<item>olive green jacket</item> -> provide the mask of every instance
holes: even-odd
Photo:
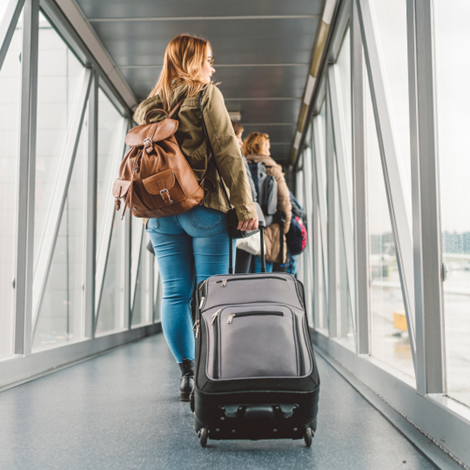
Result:
[[[175,136],[180,148],[187,159],[198,181],[204,180],[204,188],[205,194],[203,205],[226,213],[229,209],[216,169],[214,159],[227,190],[231,204],[235,207],[239,221],[249,220],[257,215],[240,150],[225,104],[222,93],[216,86],[209,84],[203,90],[202,104],[207,131],[214,154],[214,158],[207,159],[211,152],[204,134],[199,106],[199,95],[185,98],[175,117],[179,122],[179,126]],[[134,115],[134,120],[139,124],[143,124],[147,113],[153,109],[163,107],[158,95],[146,99],[137,108]],[[158,122],[165,118],[165,113],[157,111],[151,115],[150,122]],[[176,89],[175,94],[175,102],[171,104],[173,108],[184,95]]]

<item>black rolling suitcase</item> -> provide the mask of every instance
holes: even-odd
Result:
[[[263,273],[257,274],[233,274],[212,276],[198,286],[196,294],[197,308],[194,328],[196,338],[195,387],[190,399],[190,404],[195,416],[195,429],[200,439],[200,445],[204,448],[208,439],[276,439],[280,438],[305,439],[306,446],[310,446],[316,427],[319,393],[319,377],[311,343],[306,316],[303,285],[288,273]],[[264,268],[264,253],[262,253],[263,272]],[[263,248],[263,229],[261,236]]]

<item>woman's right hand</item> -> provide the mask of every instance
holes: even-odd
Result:
[[[252,231],[258,229],[258,217],[255,217],[245,221],[240,221],[238,224],[238,230],[243,231]]]

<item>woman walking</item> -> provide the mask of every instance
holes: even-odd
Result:
[[[137,108],[133,119],[139,124],[144,123],[146,114],[152,112],[150,122],[157,122],[167,117],[161,109],[168,112],[184,99],[179,108],[177,117],[179,124],[175,137],[198,181],[203,182],[205,195],[202,204],[181,215],[150,219],[147,223],[147,231],[153,244],[163,285],[163,297],[161,309],[162,328],[169,347],[181,369],[180,397],[182,401],[187,401],[193,386],[195,344],[192,329],[190,303],[195,274],[198,283],[213,275],[227,273],[229,262],[229,239],[226,213],[229,209],[221,186],[226,185],[231,203],[235,208],[239,222],[238,230],[255,230],[259,225],[237,140],[221,93],[211,80],[214,59],[211,46],[208,41],[188,35],[181,35],[174,38],[167,47],[162,71],[155,87],[147,98]],[[202,106],[209,144],[205,136],[199,104],[202,93]],[[211,147],[215,154],[209,159]]]
[[[248,136],[244,142],[242,152],[248,162],[249,163],[262,161],[266,167],[267,173],[275,177],[278,187],[278,200],[277,211],[281,212],[285,214],[285,220],[282,233],[281,232],[281,226],[277,223],[273,223],[265,229],[266,257],[266,268],[267,272],[272,272],[274,262],[285,263],[286,253],[285,235],[289,230],[292,213],[289,190],[283,174],[274,160],[270,157],[270,140],[267,134],[257,132],[253,132]],[[254,272],[258,273],[261,272],[261,258],[258,256],[254,256]],[[281,250],[282,246],[285,249]]]

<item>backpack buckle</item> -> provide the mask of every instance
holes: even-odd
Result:
[[[153,148],[153,143],[154,143],[151,137],[148,137],[143,140],[143,145],[146,152],[148,154],[152,153],[154,149]]]
[[[160,190],[160,194],[162,198],[167,205],[169,205],[173,203],[173,200],[171,200],[170,194],[167,188]]]

